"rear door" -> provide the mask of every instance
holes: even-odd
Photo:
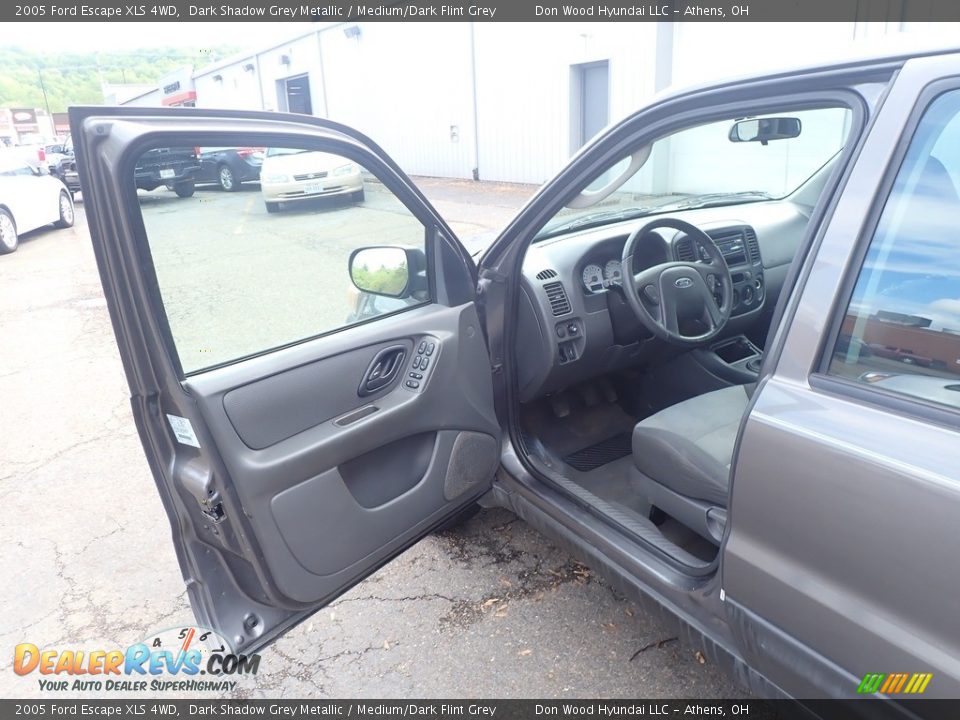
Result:
[[[956,697],[960,689],[960,637],[955,612],[958,590],[956,538],[960,504],[960,333],[960,244],[956,233],[960,216],[960,55],[913,59],[899,73],[873,125],[788,310],[776,343],[782,343],[774,370],[761,386],[743,432],[733,477],[730,532],[723,554],[723,587],[745,658],[786,691],[797,697],[883,695],[904,700],[919,696]]]
[[[238,649],[260,646],[333,599],[486,492],[499,460],[500,428],[494,410],[489,358],[474,299],[475,269],[470,258],[419,191],[374,142],[344,127],[309,117],[223,111],[72,108],[70,116],[92,241],[129,387],[134,418],[170,521],[177,554],[198,622],[218,631]],[[265,164],[263,182],[236,193],[204,192],[182,200],[166,189],[137,191],[133,169],[144,152],[160,147],[270,147],[278,162]],[[125,478],[116,479],[122,496]]]

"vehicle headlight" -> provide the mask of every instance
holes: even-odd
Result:
[[[339,167],[335,169],[332,174],[334,176],[341,176],[351,174],[355,174],[359,172],[358,167],[354,164],[350,163]]]
[[[272,174],[270,175],[265,175],[261,178],[262,182],[271,183],[284,183],[289,182],[289,176],[285,174]]]

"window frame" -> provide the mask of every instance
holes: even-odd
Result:
[[[904,168],[904,163],[916,137],[918,128],[933,103],[946,94],[960,91],[960,76],[950,76],[928,84],[918,95],[908,120],[901,133],[890,162],[873,198],[870,209],[844,273],[843,281],[833,303],[830,322],[822,340],[820,356],[816,367],[807,378],[812,388],[885,410],[899,416],[916,419],[953,429],[960,428],[960,409],[937,403],[915,396],[897,392],[830,373],[830,366],[845,318],[865,261],[896,182]]]
[[[130,179],[121,202],[137,210],[130,213],[136,258],[141,267],[149,301],[148,311],[157,323],[163,346],[180,382],[236,364],[437,303],[438,295],[435,252],[440,241],[437,234],[443,232],[427,208],[394,171],[377,156],[352,141],[328,137],[297,134],[293,136],[270,133],[227,130],[221,132],[201,132],[187,135],[181,131],[160,131],[146,135],[127,149],[119,165],[119,175]],[[160,147],[203,147],[234,142],[231,147],[250,145],[268,147],[272,144],[288,146],[294,141],[305,149],[338,154],[360,165],[388,189],[423,227],[428,295],[426,300],[386,313],[310,335],[211,365],[185,371],[173,334],[160,286],[134,179],[135,166],[144,152]]]

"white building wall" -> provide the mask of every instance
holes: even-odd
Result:
[[[195,75],[194,83],[197,94],[197,107],[245,110],[260,110],[264,106],[260,93],[260,82],[255,55],[240,60],[234,63]]]
[[[852,54],[858,44],[901,34],[934,34],[937,25],[873,23],[676,23],[668,26],[654,23],[366,23],[321,25],[276,47],[200,71],[195,76],[198,107],[285,109],[284,78],[308,74],[313,114],[350,125],[372,137],[410,174],[470,179],[478,169],[479,179],[540,184],[552,176],[576,150],[574,66],[600,61],[609,62],[609,120],[614,123],[639,108],[665,87],[697,84]],[[674,147],[665,165],[633,183],[640,192],[682,183],[687,192],[715,191],[718,183],[741,189],[750,185],[741,165],[724,164],[721,176],[703,167],[702,143],[715,139],[690,135],[690,147]],[[784,185],[809,169],[800,157]],[[147,95],[142,104],[160,104]]]
[[[651,23],[622,24],[572,23],[477,23],[476,29],[477,103],[479,148],[479,173],[482,180],[541,183],[550,178],[577,149],[572,141],[571,118],[575,103],[571,97],[573,66],[605,60],[609,62],[609,120],[618,119],[637,107],[654,89],[654,61],[656,53],[656,26]]]
[[[348,125],[366,134],[379,144],[408,172],[420,175],[469,178],[475,165],[475,154],[470,63],[470,24],[415,23],[396,25],[385,23],[358,23],[359,36],[348,38],[343,26],[334,26],[319,33],[329,118]]]
[[[327,117],[320,48],[317,33],[311,32],[281,45],[258,54],[260,85],[262,89],[264,108],[269,111],[286,111],[284,79],[306,74],[309,78],[312,108],[314,116]]]

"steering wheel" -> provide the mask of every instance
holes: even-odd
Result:
[[[692,224],[673,218],[657,218],[637,229],[628,237],[623,250],[621,270],[622,284],[627,302],[641,323],[655,336],[675,345],[693,347],[707,343],[719,334],[731,316],[733,300],[733,285],[730,272],[721,252],[709,235]],[[681,231],[704,250],[709,259],[709,264],[697,262],[668,262],[659,264],[634,274],[633,260],[640,243],[652,230],[665,227]],[[684,329],[707,329],[697,334],[684,334]]]

